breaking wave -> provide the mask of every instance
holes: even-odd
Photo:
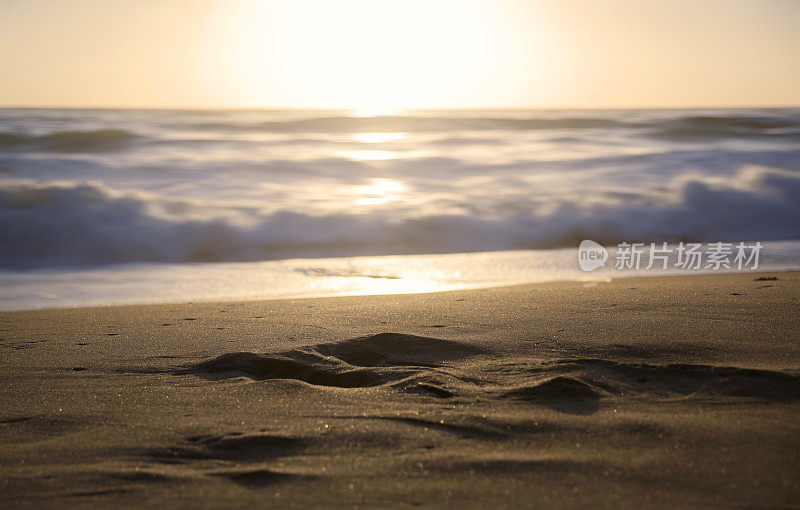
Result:
[[[418,215],[413,209],[392,209],[363,212],[343,210],[327,214],[314,214],[291,209],[262,209],[219,201],[169,198],[151,193],[119,190],[98,182],[52,181],[1,181],[0,187],[0,268],[27,268],[85,266],[132,262],[250,261],[298,257],[465,252],[572,246],[586,237],[608,245],[626,241],[721,241],[800,239],[800,171],[762,167],[746,167],[726,178],[687,174],[674,178],[665,189],[644,189],[626,194],[598,191],[590,202],[577,195],[525,210],[513,210],[504,215],[466,212]],[[501,195],[494,210],[500,210],[504,199]]]

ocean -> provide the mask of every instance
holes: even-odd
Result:
[[[0,310],[132,303],[318,296],[431,291],[565,279],[598,280],[628,275],[681,273],[671,262],[668,268],[612,268],[618,243],[763,243],[759,270],[800,269],[800,109],[632,110],[457,110],[378,112],[303,110],[206,110],[0,109]],[[608,266],[588,273],[578,268],[577,247],[584,238],[612,248]],[[695,271],[738,270],[701,267]]]

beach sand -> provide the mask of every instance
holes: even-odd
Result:
[[[0,508],[85,507],[224,508],[344,506],[372,507],[561,508],[800,508],[800,272],[622,279],[607,283],[566,282],[445,293],[27,311],[0,313]]]

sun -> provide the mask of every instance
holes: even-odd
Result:
[[[241,88],[248,97],[243,101],[270,105],[270,94],[295,98],[295,103],[316,107],[348,108],[363,111],[379,111],[431,107],[464,102],[463,94],[475,94],[492,75],[492,56],[502,51],[495,46],[497,27],[488,22],[487,3],[467,0],[405,0],[401,2],[384,0],[302,0],[278,1],[240,0],[229,22],[226,69],[245,83]]]

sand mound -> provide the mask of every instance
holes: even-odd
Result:
[[[670,397],[681,396],[712,397],[746,397],[772,401],[791,401],[800,400],[800,376],[790,372],[695,364],[665,364],[627,363],[598,359],[564,359],[546,363],[541,372],[561,374],[579,378],[589,384],[618,396],[655,396]]]
[[[483,349],[465,344],[433,338],[391,333],[383,333],[344,341],[307,346],[273,354],[258,354],[245,352],[224,354],[212,359],[177,371],[178,374],[193,374],[210,379],[218,379],[242,376],[257,380],[280,379],[294,379],[315,385],[348,388],[368,387],[399,381],[440,366],[442,362],[487,353]]]
[[[242,376],[257,380],[282,379],[294,379],[315,385],[347,388],[366,387],[379,385],[402,375],[383,373],[379,371],[360,369],[335,359],[328,359],[318,353],[296,350],[278,354],[229,353],[178,372],[181,373],[191,373],[211,379],[221,379]]]
[[[435,338],[393,333],[381,333],[374,335],[361,337],[343,341],[323,344],[313,346],[314,350],[327,356],[333,356],[352,365],[361,366],[438,366],[444,361],[461,359],[489,352],[478,347],[462,343]]]
[[[601,394],[589,385],[578,379],[564,376],[558,376],[530,385],[526,385],[501,394],[502,398],[512,398],[532,402],[564,412],[580,414],[587,414],[598,410]]]
[[[487,350],[472,345],[440,339],[393,333],[383,333],[348,340],[307,346],[276,353],[259,354],[244,352],[230,353],[178,370],[177,374],[193,374],[210,380],[245,377],[255,380],[286,379],[301,381],[312,385],[345,388],[361,388],[385,385],[399,391],[424,397],[443,399],[462,398],[531,403],[570,413],[588,413],[598,410],[602,398],[714,398],[719,399],[748,398],[772,401],[800,401],[800,376],[789,372],[688,364],[662,364],[614,361],[594,358],[565,358],[545,361],[529,356],[505,360],[483,358],[465,364],[454,361],[489,354]]]
[[[504,395],[511,397],[515,397],[527,400],[598,400],[601,395],[589,385],[577,379],[562,376],[558,376],[539,383],[518,388],[508,392]]]

